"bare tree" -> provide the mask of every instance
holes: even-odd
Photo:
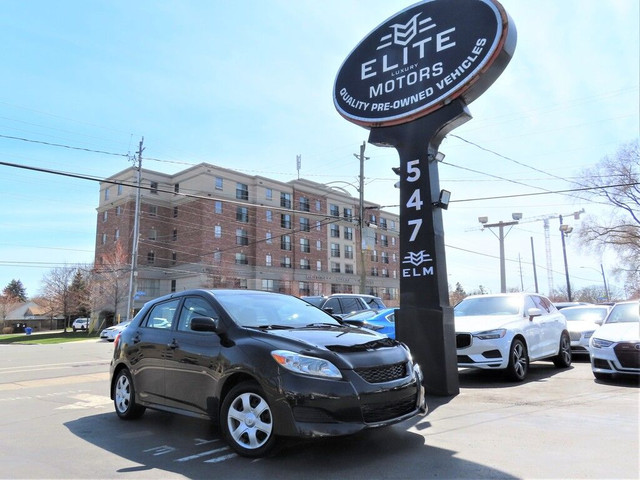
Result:
[[[42,291],[42,297],[46,298],[48,310],[62,314],[65,319],[65,334],[70,324],[71,315],[74,313],[73,298],[71,287],[72,282],[77,270],[77,267],[56,267],[50,271],[43,277],[42,282],[43,286]]]
[[[121,243],[117,242],[114,248],[104,255],[100,264],[94,266],[91,284],[91,303],[94,311],[100,311],[108,315],[117,315],[119,310],[126,302],[129,290],[128,285],[131,266],[128,262],[129,258]]]
[[[618,259],[618,266],[614,271],[623,278],[627,295],[631,298],[640,297],[640,148],[637,140],[620,147],[614,156],[606,156],[594,167],[583,171],[581,185],[596,187],[588,193],[595,201],[604,202],[611,206],[611,214],[599,217],[590,215],[585,218],[578,233],[581,243],[588,248],[599,252],[614,251]]]
[[[10,325],[5,325],[5,322],[9,313],[15,309],[20,305],[21,301],[19,298],[9,293],[0,294],[0,320],[2,320],[2,327],[10,327]]]

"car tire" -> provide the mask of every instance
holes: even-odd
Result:
[[[116,413],[121,419],[128,420],[139,418],[145,412],[145,407],[138,405],[135,400],[135,389],[130,372],[126,369],[123,369],[118,372],[114,385],[114,404]]]
[[[558,355],[554,357],[553,361],[554,365],[558,368],[567,368],[571,366],[572,359],[571,346],[571,341],[569,335],[564,331],[561,336]]]
[[[235,386],[225,397],[222,403],[220,421],[222,433],[231,448],[241,455],[248,457],[263,457],[275,446],[276,438],[274,431],[274,421],[271,408],[264,393],[256,382],[244,382]]]
[[[520,382],[524,380],[528,372],[529,360],[528,354],[526,346],[522,340],[515,338],[512,343],[509,350],[509,362],[505,373],[507,378],[508,379],[515,382]]]

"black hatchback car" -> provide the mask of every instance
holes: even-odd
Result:
[[[219,424],[223,435],[231,447],[241,455],[256,457],[268,454],[280,436],[316,437],[352,434],[366,428],[387,426],[427,412],[420,367],[413,362],[408,348],[402,343],[371,331],[348,325],[296,297],[273,293],[243,290],[191,290],[165,296],[147,303],[115,341],[110,390],[117,415],[124,420],[140,417],[146,407],[210,419]]]

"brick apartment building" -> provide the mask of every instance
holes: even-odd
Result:
[[[281,292],[300,296],[339,293],[360,293],[360,233],[358,225],[359,200],[344,191],[302,179],[286,182],[250,175],[204,163],[171,175],[145,169],[141,171],[141,190],[135,309],[139,309],[148,300],[175,291],[199,287],[222,288],[245,288]],[[97,233],[95,263],[97,269],[114,258],[114,252],[119,250],[123,270],[130,269],[136,198],[137,169],[131,167],[101,182],[97,221]],[[365,201],[365,230],[364,266],[366,273],[366,292],[380,296],[392,307],[399,303],[398,216],[381,210],[379,205]],[[125,300],[117,313],[125,315],[127,304]]]

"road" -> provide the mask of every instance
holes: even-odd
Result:
[[[639,479],[639,389],[636,381],[595,382],[587,360],[577,360],[569,370],[558,370],[546,362],[532,364],[528,380],[520,384],[505,383],[496,372],[460,371],[461,394],[451,398],[429,397],[430,413],[425,417],[384,429],[367,431],[351,437],[306,441],[289,440],[271,457],[254,461],[234,455],[224,444],[217,429],[205,421],[148,410],[139,421],[125,422],[118,419],[108,396],[108,367],[113,344],[93,340],[59,345],[0,345],[0,451],[2,455],[0,478],[156,479],[191,478],[258,479],[378,479],[485,478],[628,478]]]

